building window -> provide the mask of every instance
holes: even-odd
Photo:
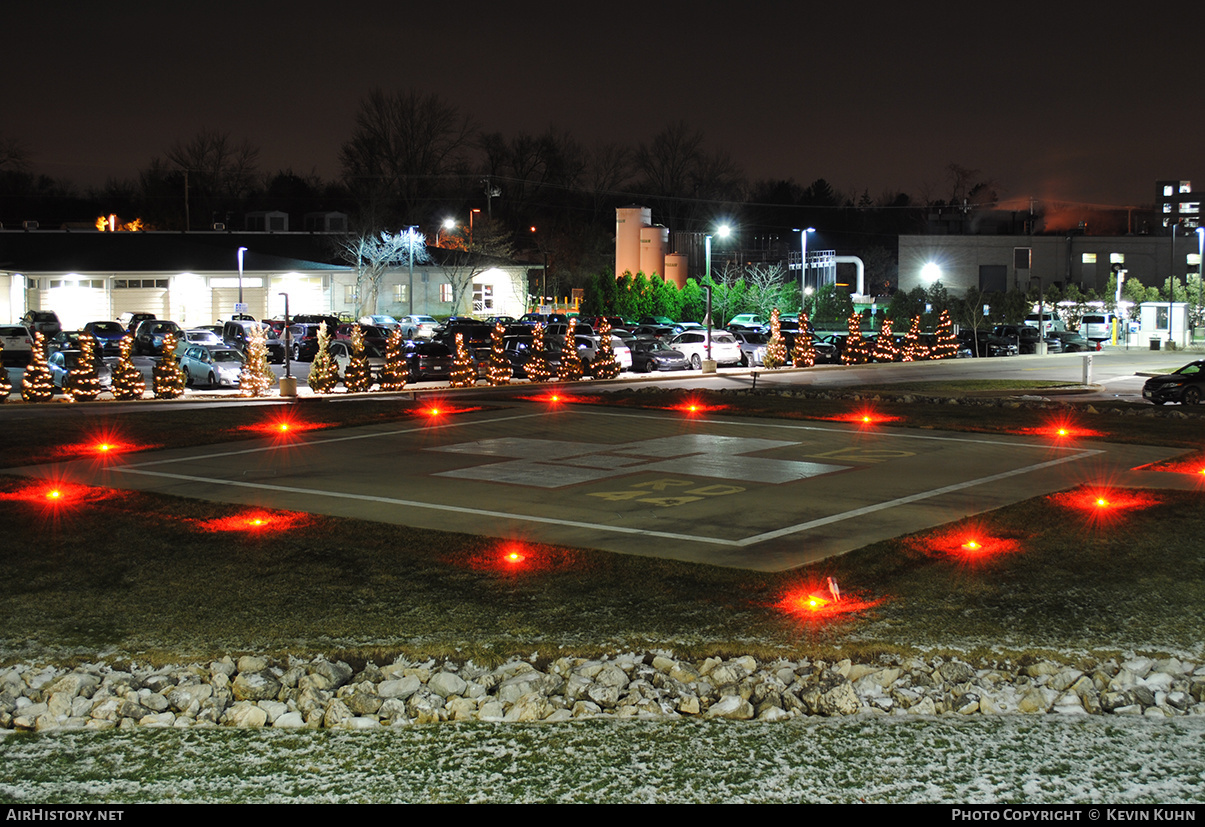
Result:
[[[1096,264],[1096,253],[1082,253],[1082,264]]]
[[[240,280],[236,277],[211,277],[210,282],[210,288],[231,288],[240,286]],[[258,277],[244,276],[241,283],[244,288],[260,288],[264,286],[264,281],[262,277]]]
[[[1122,253],[1110,253],[1110,264],[1125,264],[1125,255]]]
[[[39,279],[27,279],[27,289],[35,290],[39,289]]]
[[[479,284],[474,286],[473,295],[473,312],[491,314],[494,308],[493,291],[492,285]]]
[[[1172,205],[1169,203],[1163,203],[1162,208],[1164,213],[1171,213],[1172,209]]]
[[[131,289],[150,288],[167,289],[169,285],[169,279],[115,279],[113,283],[114,289]]]
[[[1181,181],[1179,184],[1179,193],[1183,194],[1191,192],[1191,181]]]
[[[100,289],[104,289],[104,281],[100,279],[51,279],[48,286],[52,289],[68,287],[78,287]]]
[[[395,284],[393,287],[393,303],[402,303],[407,301],[407,293],[408,285],[404,284]]]
[[[356,284],[347,284],[344,291],[345,295],[344,300],[345,304],[355,304],[357,300],[356,289]]]
[[[449,303],[453,302],[452,287],[451,283],[441,283],[439,292],[440,302],[445,303]]]
[[[1163,195],[1168,198],[1174,194],[1174,187],[1171,185],[1165,185],[1163,188]]]

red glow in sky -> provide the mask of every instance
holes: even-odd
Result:
[[[295,512],[284,512],[261,510],[256,510],[199,522],[198,526],[201,530],[211,532],[234,532],[259,533],[283,531],[303,526],[309,519],[309,515]]]

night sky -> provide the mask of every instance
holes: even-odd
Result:
[[[337,176],[339,146],[350,136],[359,100],[373,87],[435,93],[490,131],[538,133],[555,124],[586,144],[601,140],[638,144],[679,119],[704,129],[710,148],[728,150],[750,179],[791,178],[804,185],[821,176],[844,193],[904,191],[916,197],[949,197],[948,164],[957,163],[998,181],[1001,198],[1037,198],[1120,206],[1152,203],[1156,178],[1190,179],[1205,190],[1200,135],[1205,134],[1200,69],[1205,13],[1193,4],[1156,8],[1114,3],[975,4],[836,4],[837,10],[817,11],[815,3],[766,3],[656,2],[586,6],[561,2],[421,4],[351,0],[343,2],[240,3],[220,1],[202,3],[8,3],[4,11],[6,80],[0,132],[26,144],[35,171],[87,185],[135,175],[176,139],[214,128],[261,146],[260,169]]]

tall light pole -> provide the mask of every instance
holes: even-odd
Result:
[[[712,359],[711,340],[712,321],[711,316],[711,304],[709,299],[705,328],[705,342],[706,364],[703,371],[715,373],[715,364]],[[705,234],[705,274],[707,282],[711,283],[711,246],[712,234]],[[715,234],[723,238],[729,237],[731,230],[728,225],[724,224],[717,227]],[[710,300],[710,290],[708,290],[708,297]]]
[[[1205,283],[1205,228],[1199,227],[1195,229],[1198,239],[1198,313],[1203,303],[1202,298],[1202,284]]]
[[[806,283],[806,268],[807,240],[808,234],[816,232],[815,227],[809,227],[805,229],[794,228],[801,233],[801,305],[802,299],[808,289]]]
[[[291,336],[290,325],[289,296],[287,292],[282,292],[278,294],[284,297],[285,333],[285,376],[280,379],[280,397],[289,396],[293,397],[297,396],[296,385],[296,380],[291,373]]]
[[[408,300],[408,315],[413,315],[413,296],[414,292],[413,287],[413,255],[414,235],[418,225],[411,225],[406,228],[407,234],[408,260],[408,272],[409,276],[407,296]],[[437,247],[438,245],[438,232],[437,234]]]
[[[241,307],[244,303],[243,290],[244,255],[249,249],[241,245],[237,251],[238,275],[238,303],[240,306],[237,312],[240,313],[246,312]]]

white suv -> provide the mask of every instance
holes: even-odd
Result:
[[[690,330],[679,334],[668,342],[669,347],[686,355],[692,367],[697,370],[701,368],[703,360],[707,359],[706,331]],[[741,348],[732,334],[721,330],[711,330],[711,358],[719,364],[732,365],[740,364],[742,357]]]

